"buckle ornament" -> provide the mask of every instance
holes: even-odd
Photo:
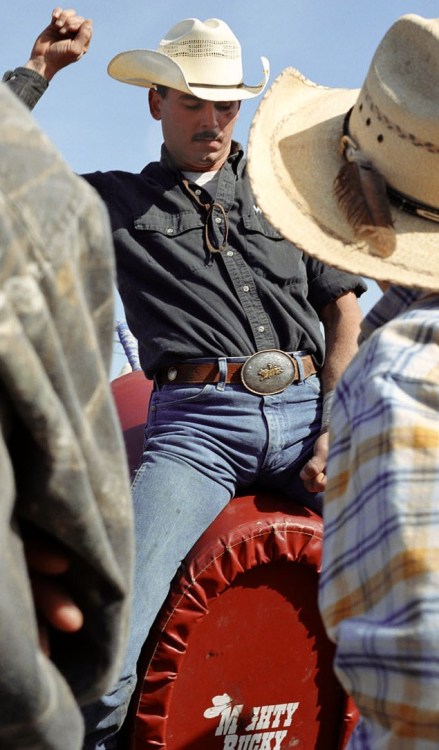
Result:
[[[258,352],[248,358],[242,367],[240,372],[243,385],[250,391],[258,395],[273,395],[283,391],[298,378],[298,369],[297,364],[293,358],[288,354],[280,350],[271,349]]]

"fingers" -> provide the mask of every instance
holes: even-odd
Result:
[[[326,467],[329,443],[329,433],[324,431],[320,433],[315,442],[313,455],[303,467],[300,473],[300,477],[302,480],[306,489],[310,492],[323,492],[326,487]]]
[[[79,54],[81,55],[85,54],[88,50],[92,37],[92,24],[91,20],[85,20],[80,27],[75,40],[75,44],[78,48]]]
[[[37,574],[32,575],[32,588],[36,607],[44,622],[61,631],[71,633],[80,630],[83,624],[83,614],[68,594],[60,582],[47,576]]]
[[[60,34],[64,36],[77,34],[81,30],[82,34],[88,34],[91,39],[92,23],[90,19],[85,19],[83,16],[77,15],[75,9],[62,9],[58,7],[52,11],[52,24]]]
[[[38,612],[40,624],[40,638],[43,649],[47,654],[48,643],[46,643],[48,634],[44,635],[47,625],[65,632],[75,632],[83,626],[83,617],[82,613],[69,594],[63,580],[60,576],[70,569],[70,559],[68,553],[58,547],[56,543],[43,538],[30,536],[25,538],[24,546],[36,611]]]
[[[324,436],[320,435],[314,446],[314,454],[303,467],[300,473],[300,477],[302,480],[306,489],[310,492],[324,492],[326,485],[326,440]]]
[[[300,477],[302,480],[306,489],[311,493],[323,492],[326,486],[326,478],[325,467],[323,466],[313,457],[302,469],[300,473]]]
[[[327,478],[325,473],[322,472],[312,478],[303,480],[304,485],[308,492],[313,493],[324,492],[326,488]]]
[[[313,456],[303,467],[300,473],[300,477],[305,480],[306,479],[313,479],[320,474],[324,472],[325,464],[318,460],[316,456]]]
[[[76,25],[78,27],[85,19],[81,16],[77,15],[76,11],[73,9],[63,9],[58,7],[53,10],[52,15],[52,23],[59,29],[60,29],[67,25],[72,24]]]
[[[53,544],[49,547],[46,542],[36,538],[26,539],[25,552],[27,563],[30,569],[38,573],[50,575],[58,575],[67,571],[69,567],[69,560],[67,554],[55,548]]]
[[[50,23],[40,34],[35,41],[26,67],[34,70],[49,81],[63,68],[81,59],[89,48],[92,36],[92,23],[90,19],[85,19],[81,16],[77,15],[75,10],[56,7],[52,12]]]

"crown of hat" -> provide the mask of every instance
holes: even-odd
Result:
[[[399,19],[390,29],[376,50],[365,81],[350,118],[349,130],[354,139],[382,173],[389,185],[418,200],[439,205],[439,101],[438,92],[439,70],[439,23],[437,19],[421,20],[412,13]],[[436,154],[437,166],[432,172],[432,154]]]
[[[202,21],[196,18],[188,18],[174,25],[164,37],[155,50],[144,49],[130,50],[118,54],[109,63],[108,72],[112,77],[129,84],[146,87],[166,86],[205,99],[213,101],[249,99],[259,95],[266,86],[269,76],[269,61],[264,57],[260,57],[263,69],[263,79],[255,85],[244,84],[240,43],[228,25],[223,21],[213,18]]]
[[[173,26],[159,44],[157,51],[171,58],[180,66],[188,81],[200,83],[219,83],[233,85],[241,83],[243,75],[241,56],[241,45],[229,26],[224,22],[218,19],[208,19],[204,22],[193,17],[182,21]],[[218,80],[214,81],[216,75]]]

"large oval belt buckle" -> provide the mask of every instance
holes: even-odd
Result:
[[[240,372],[243,385],[250,391],[258,395],[271,395],[282,392],[286,388],[298,378],[298,369],[295,360],[288,354],[280,350],[272,349],[258,352],[248,358],[242,367]]]

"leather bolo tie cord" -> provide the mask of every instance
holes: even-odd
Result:
[[[227,248],[228,232],[228,221],[227,214],[222,204],[215,201],[208,203],[203,203],[195,192],[191,188],[187,179],[183,180],[183,184],[186,190],[195,203],[205,211],[204,238],[209,252],[214,253],[222,252]],[[219,210],[223,218],[224,224],[224,236],[223,241],[219,247],[215,246],[210,239],[210,226],[214,209]]]

